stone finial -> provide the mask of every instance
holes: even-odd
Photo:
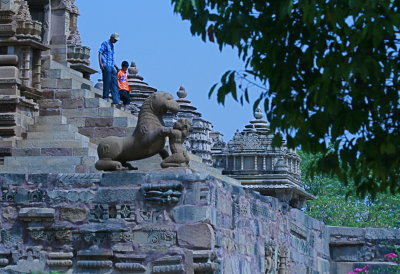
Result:
[[[16,4],[18,5],[17,15],[16,14],[17,19],[25,21],[32,21],[31,15],[29,10],[28,3],[24,0],[20,1],[19,0]]]
[[[135,62],[132,61],[129,68],[128,69],[128,73],[132,75],[136,75],[138,72],[138,70],[136,66]]]
[[[185,98],[187,95],[187,93],[183,85],[182,84],[177,92],[177,96],[180,98]]]
[[[254,113],[254,118],[257,119],[262,119],[264,115],[263,114],[262,110],[259,108],[257,108]]]

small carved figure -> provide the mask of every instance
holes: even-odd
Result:
[[[189,162],[189,157],[187,153],[185,148],[183,147],[183,143],[189,133],[190,127],[190,121],[187,119],[180,119],[175,122],[171,131],[168,135],[169,139],[170,148],[172,155],[171,155],[162,161],[161,166],[162,168],[175,167],[187,167]]]
[[[168,157],[168,152],[164,149],[165,143],[165,137],[169,135],[172,129],[165,126],[162,117],[168,111],[175,113],[179,112],[179,104],[173,99],[172,95],[164,92],[157,92],[145,100],[140,111],[136,128],[132,136],[124,137],[119,137],[111,136],[103,139],[98,146],[97,150],[99,158],[95,165],[97,170],[112,171],[122,169],[125,167],[131,169],[136,169],[126,162],[148,158],[158,153],[164,159]]]
[[[267,274],[273,274],[277,273],[275,268],[276,264],[276,254],[275,243],[271,241],[270,241],[265,244],[265,269],[264,273]]]

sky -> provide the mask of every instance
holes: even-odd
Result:
[[[237,57],[237,51],[230,48],[224,48],[221,53],[216,44],[202,41],[200,37],[193,37],[190,32],[190,22],[182,20],[178,14],[174,14],[172,6],[169,0],[75,0],[80,12],[78,25],[83,45],[91,47],[91,67],[99,69],[97,56],[100,45],[103,41],[108,39],[111,33],[116,32],[120,33],[120,39],[116,44],[116,62],[119,67],[122,61],[135,62],[139,70],[139,75],[143,76],[145,82],[161,91],[169,92],[176,97],[176,92],[182,84],[188,93],[187,97],[203,116],[214,125],[214,129],[224,134],[225,141],[229,141],[237,129],[242,130],[249,121],[253,119],[252,105],[246,104],[242,106],[229,97],[223,106],[218,103],[215,95],[208,99],[208,93],[213,84],[218,83],[225,71],[233,69],[240,70],[244,68],[244,63]],[[91,79],[95,82],[101,78],[101,74],[95,74]]]

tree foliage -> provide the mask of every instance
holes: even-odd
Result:
[[[171,0],[175,12],[179,13],[184,20],[191,20],[191,33],[216,44],[221,48],[228,46],[238,49],[238,53],[245,63],[244,71],[228,71],[222,76],[221,81],[211,88],[210,93],[216,92],[218,102],[223,103],[228,94],[242,103],[249,98],[249,86],[261,92],[254,105],[263,104],[272,130],[276,135],[274,141],[277,145],[281,140],[281,133],[286,136],[288,145],[293,148],[299,148],[310,153],[322,153],[314,169],[337,177],[343,182],[355,181],[358,194],[363,195],[389,191],[395,193],[400,191],[400,154],[399,61],[399,29],[400,25],[399,0],[282,0],[276,1],[248,0]]]
[[[306,213],[311,216],[322,221],[327,225],[357,227],[400,228],[400,194],[395,195],[387,194],[378,194],[373,201],[370,197],[360,198],[354,193],[351,185],[345,185],[336,178],[322,175],[311,174],[307,171],[319,157],[319,155],[312,155],[299,151],[302,160],[301,165],[302,179],[305,184],[308,191],[318,198],[312,201],[308,201],[306,205]]]

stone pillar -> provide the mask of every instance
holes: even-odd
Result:
[[[51,54],[54,60],[61,63],[66,64],[67,62],[67,38],[69,37],[70,21],[70,12],[72,9],[72,0],[51,0],[51,13],[50,40]]]
[[[266,163],[266,158],[267,157],[263,156],[263,170],[267,170]]]
[[[20,78],[22,81],[22,85],[28,87],[32,85],[30,85],[31,77],[30,71],[31,65],[31,53],[29,49],[30,48],[26,48],[22,49],[22,60],[20,60]]]
[[[32,60],[32,87],[39,90],[41,89],[41,51],[35,50],[33,51]]]

